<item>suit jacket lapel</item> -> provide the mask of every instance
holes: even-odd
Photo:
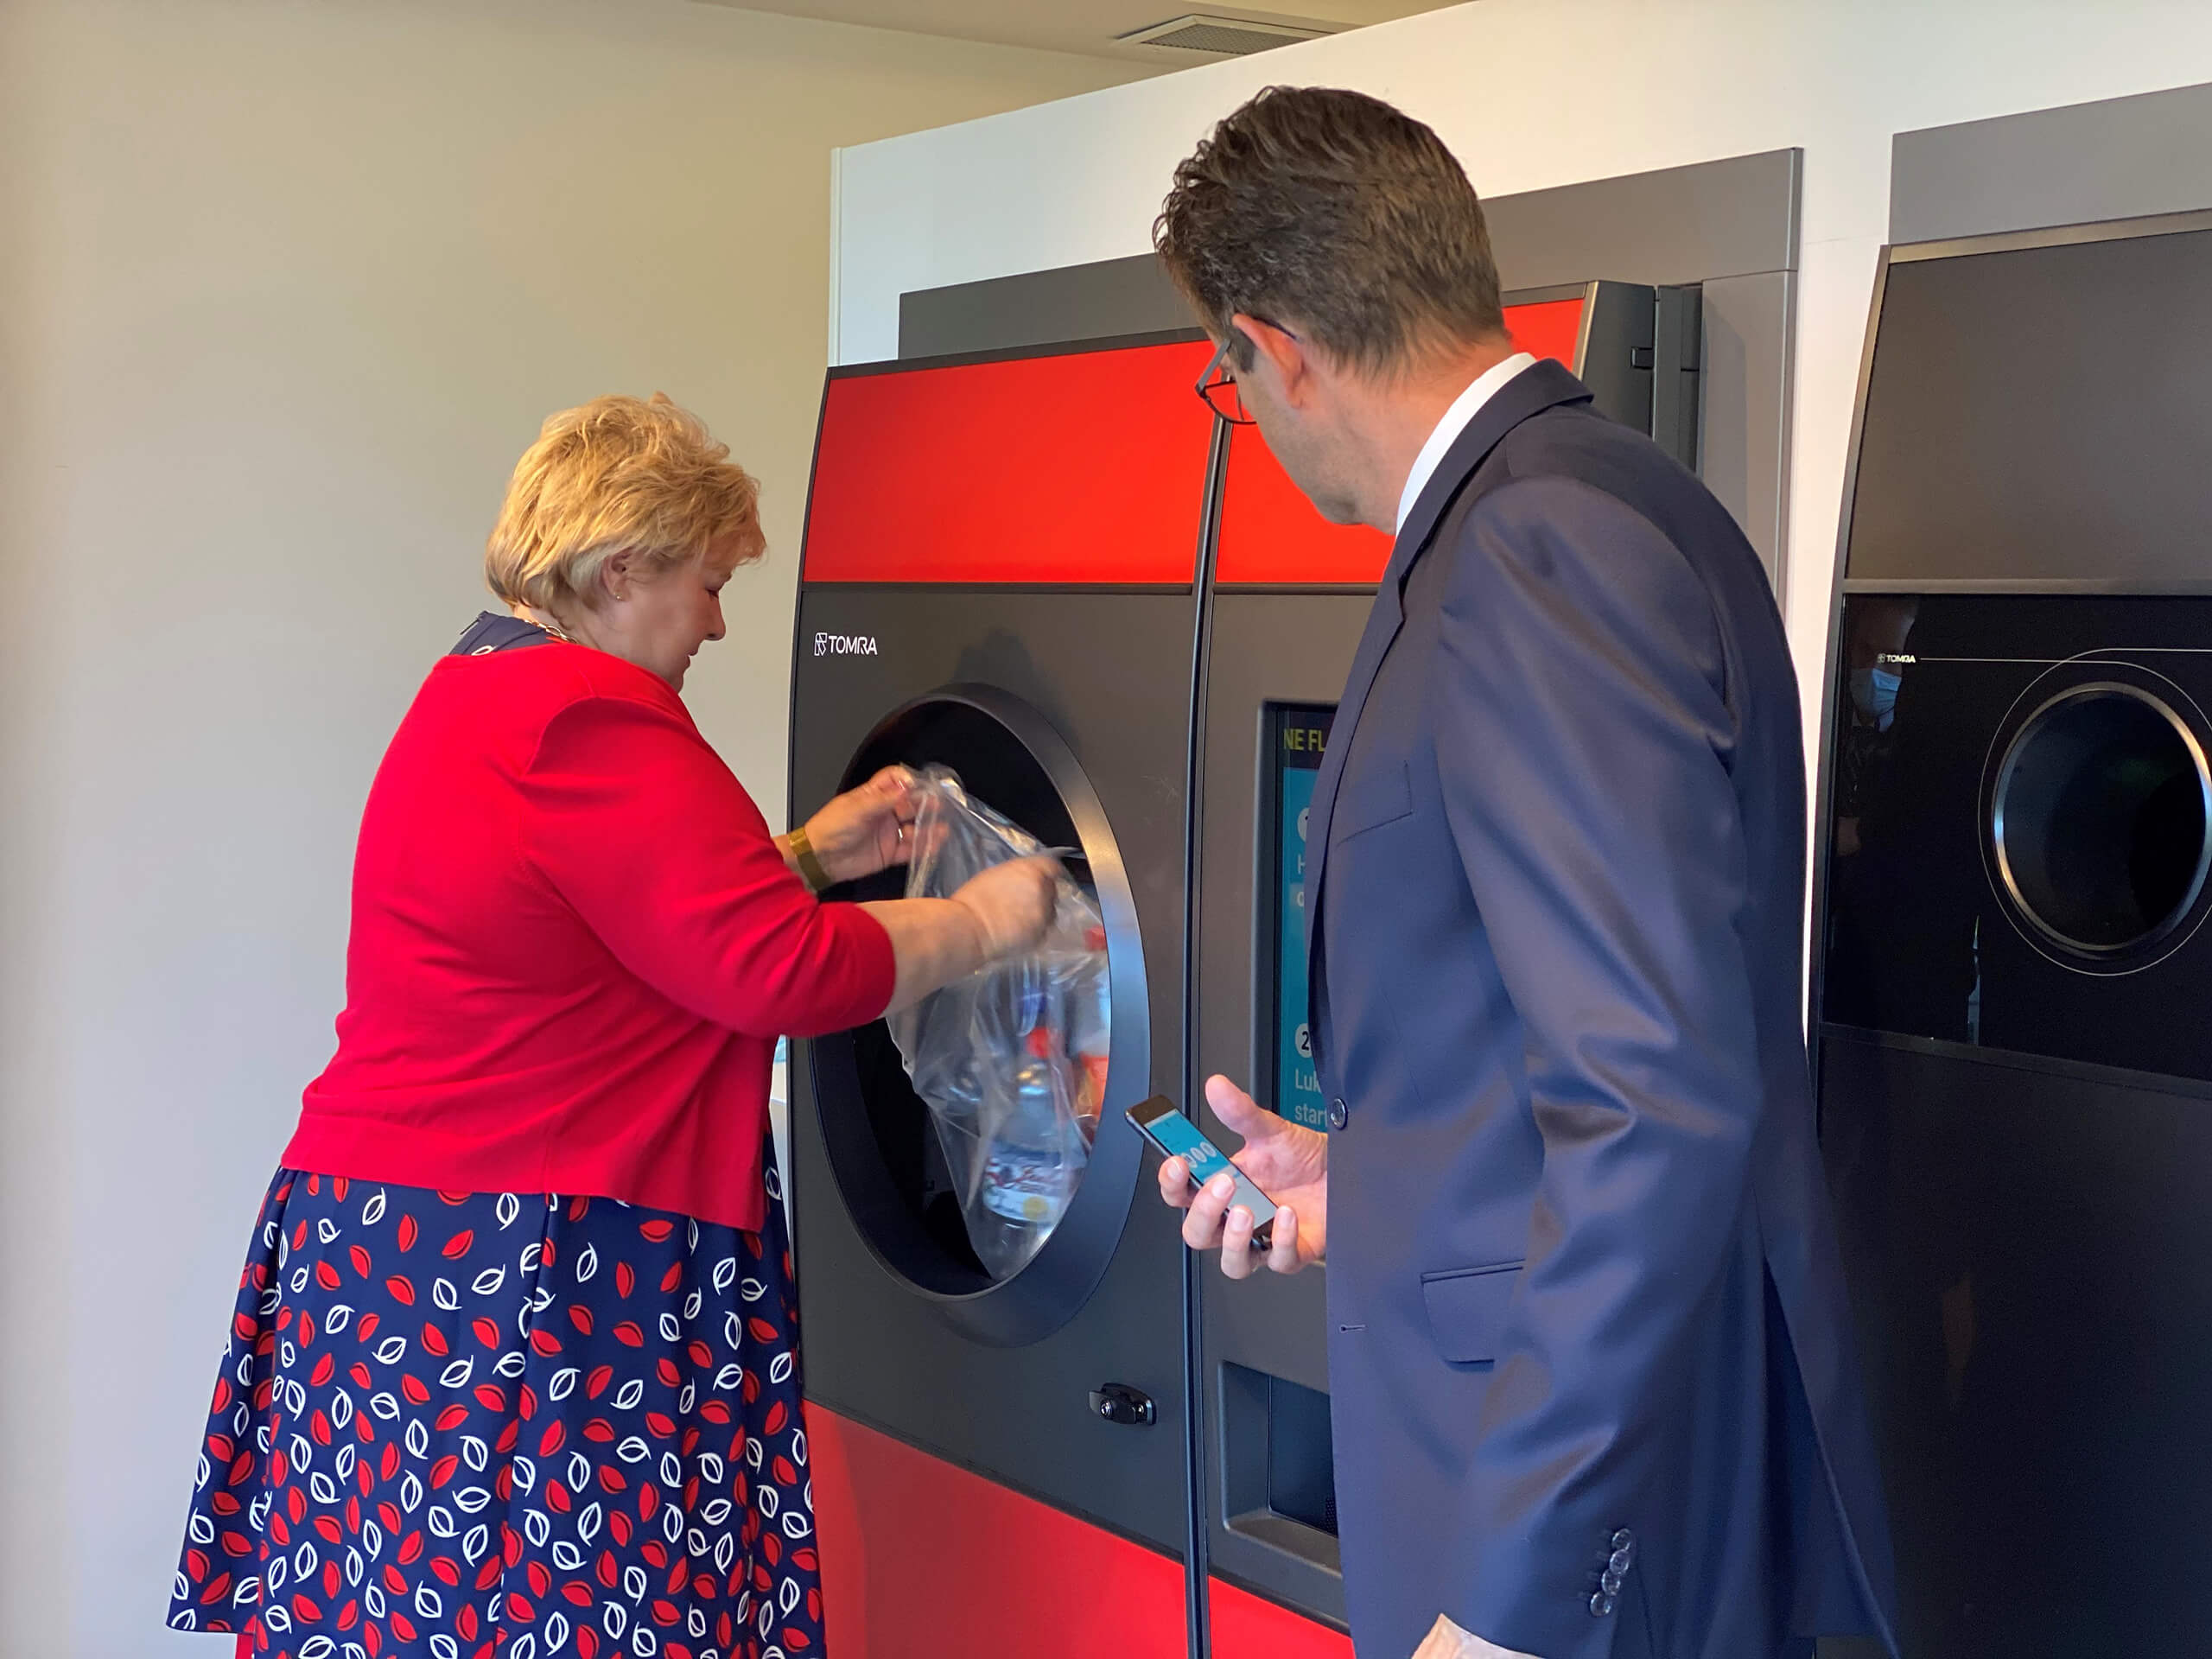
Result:
[[[1351,736],[1386,654],[1403,623],[1402,595],[1407,576],[1429,543],[1445,511],[1499,442],[1520,423],[1552,406],[1590,400],[1592,392],[1555,360],[1541,360],[1512,378],[1484,404],[1445,455],[1417,499],[1393,547],[1332,724],[1308,818],[1305,913],[1312,1008],[1308,1024],[1316,1044],[1319,1039],[1323,981],[1320,950],[1322,895],[1333,811]]]

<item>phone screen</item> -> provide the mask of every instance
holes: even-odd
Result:
[[[1264,1249],[1269,1239],[1268,1225],[1277,1209],[1273,1201],[1201,1133],[1194,1122],[1163,1096],[1156,1096],[1128,1111],[1128,1121],[1166,1156],[1184,1158],[1190,1170],[1194,1186],[1201,1186],[1224,1172],[1235,1179],[1237,1190],[1231,1205],[1246,1208],[1255,1220],[1255,1243]]]

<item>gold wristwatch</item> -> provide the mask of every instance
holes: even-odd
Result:
[[[802,877],[812,892],[819,894],[835,883],[813,849],[805,828],[802,825],[791,831],[785,838],[785,843]]]

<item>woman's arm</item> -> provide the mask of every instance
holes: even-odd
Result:
[[[882,925],[890,938],[896,965],[894,988],[885,1014],[907,1007],[930,993],[1037,943],[1049,925],[1057,899],[1058,861],[1049,856],[1014,860],[980,873],[948,899],[906,899],[864,904],[860,907]]]
[[[864,906],[817,901],[791,874],[749,797],[679,711],[652,702],[605,696],[582,699],[554,716],[519,783],[527,807],[521,849],[623,965],[680,1005],[728,1027],[757,1035],[812,1035],[865,1023],[1042,936],[1055,894],[1052,860],[1020,860],[984,873],[948,900],[898,900]]]

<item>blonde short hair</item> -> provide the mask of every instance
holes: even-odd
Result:
[[[499,519],[486,543],[486,574],[490,590],[501,600],[554,613],[566,603],[595,603],[601,569],[609,557],[629,550],[654,571],[701,558],[713,542],[734,531],[751,531],[740,563],[759,558],[766,548],[757,513],[758,484],[695,416],[658,392],[649,400],[611,395],[551,416],[514,471]]]

